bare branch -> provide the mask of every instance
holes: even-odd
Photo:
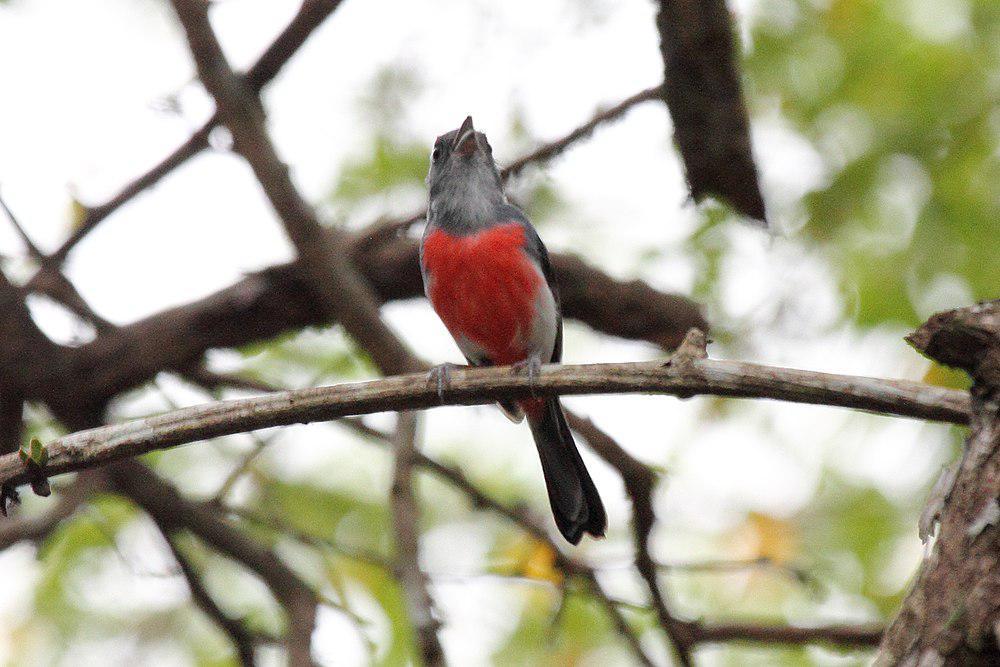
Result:
[[[395,373],[413,370],[421,366],[405,345],[380,318],[377,298],[352,267],[346,253],[348,236],[336,230],[324,231],[312,208],[307,204],[293,184],[287,167],[280,159],[264,128],[263,111],[255,94],[231,69],[209,23],[207,6],[199,0],[174,0],[174,6],[183,26],[203,84],[216,101],[218,113],[233,135],[235,148],[248,162],[283,224],[303,263],[309,282],[313,285],[321,307],[330,316],[338,317],[348,333],[363,346],[383,372]],[[339,252],[328,241],[331,237],[341,247]]]
[[[219,518],[215,507],[191,502],[182,497],[174,487],[154,474],[142,464],[130,460],[109,468],[116,487],[142,507],[158,525],[166,527],[168,531],[186,529],[220,552],[241,563],[254,572],[264,581],[287,614],[289,627],[285,641],[288,654],[288,664],[298,667],[313,665],[310,648],[315,624],[317,600],[310,588],[273,553],[236,528]]]
[[[636,567],[646,583],[660,625],[667,634],[677,651],[679,661],[684,665],[689,665],[692,640],[686,627],[669,611],[665,597],[661,592],[657,574],[657,566],[649,551],[649,537],[655,522],[652,495],[657,479],[652,470],[631,456],[609,435],[588,419],[584,419],[572,413],[567,413],[567,419],[570,426],[581,435],[594,450],[619,472],[633,505],[633,518],[632,525]]]
[[[48,445],[49,457],[46,473],[55,474],[91,467],[127,457],[213,437],[302,422],[327,421],[346,416],[388,411],[423,409],[441,405],[489,404],[499,398],[518,398],[533,395],[616,393],[654,393],[688,397],[700,394],[745,398],[760,398],[853,408],[883,414],[965,424],[970,413],[967,393],[906,381],[839,375],[765,366],[751,363],[694,358],[679,366],[670,362],[545,366],[532,385],[528,378],[505,367],[456,369],[443,401],[422,373],[399,376],[373,381],[311,388],[190,407],[143,419],[87,430],[61,437]],[[17,455],[0,456],[0,484],[22,484],[29,478]]]
[[[103,204],[89,208],[85,218],[69,237],[49,258],[57,263],[62,263],[76,244],[113,212],[208,146],[208,140],[212,130],[221,121],[214,115],[186,141],[156,165],[125,186],[115,195]],[[271,81],[304,43],[316,28],[341,4],[342,0],[304,0],[297,14],[246,73],[244,77],[247,84],[254,92],[258,92]]]
[[[663,95],[663,85],[643,90],[622,100],[609,108],[598,111],[588,120],[559,138],[545,143],[513,161],[501,170],[501,176],[504,181],[517,176],[528,166],[534,164],[543,164],[559,155],[576,142],[589,137],[597,127],[620,118],[629,110],[643,102],[658,99]],[[363,232],[371,238],[379,239],[397,234],[422,221],[426,215],[426,209],[402,219],[392,220],[375,225]]]
[[[178,542],[179,531],[175,527],[158,525],[185,579],[194,602],[229,638],[243,667],[253,667],[256,638],[246,628],[240,620],[232,618],[221,609],[205,587],[193,565],[184,554]]]
[[[396,547],[396,566],[410,619],[415,631],[417,644],[422,663],[428,667],[445,664],[444,652],[437,635],[440,624],[434,613],[433,602],[427,587],[427,579],[419,565],[419,509],[413,486],[413,471],[417,457],[416,439],[417,435],[417,415],[413,412],[400,412],[394,441],[395,463],[390,498]]]
[[[880,626],[868,625],[851,626],[843,625],[809,627],[787,626],[773,626],[745,623],[739,624],[694,624],[692,634],[695,642],[700,643],[735,641],[788,644],[824,644],[851,645],[861,647],[876,647],[881,639],[883,630]]]

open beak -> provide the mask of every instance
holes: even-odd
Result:
[[[475,136],[476,132],[473,124],[473,120],[471,116],[467,116],[457,132],[455,141],[452,148],[454,152],[465,156],[469,156],[478,149],[478,144]]]

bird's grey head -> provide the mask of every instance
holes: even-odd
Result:
[[[466,225],[482,224],[490,221],[497,206],[505,202],[501,182],[500,174],[492,155],[492,150],[484,134],[474,129],[472,116],[468,116],[460,127],[437,138],[431,156],[431,164],[427,179],[430,192],[430,222],[449,220]]]

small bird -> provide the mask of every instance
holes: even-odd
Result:
[[[427,182],[429,186],[429,211],[420,249],[420,261],[426,295],[469,363],[475,366],[510,366],[534,379],[543,363],[560,362],[562,350],[562,316],[556,287],[546,248],[524,212],[507,201],[486,135],[475,130],[471,116],[457,129],[435,139]],[[562,535],[572,544],[578,544],[584,533],[603,538],[607,521],[602,501],[574,442],[558,397],[501,401],[500,406],[511,420],[518,423],[526,416],[537,447],[554,519]],[[431,372],[440,394],[448,383],[449,366],[445,364]]]

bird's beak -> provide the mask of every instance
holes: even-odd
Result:
[[[454,152],[464,156],[469,156],[478,149],[478,144],[476,140],[476,133],[471,116],[467,116],[457,133],[455,141],[452,148]]]

